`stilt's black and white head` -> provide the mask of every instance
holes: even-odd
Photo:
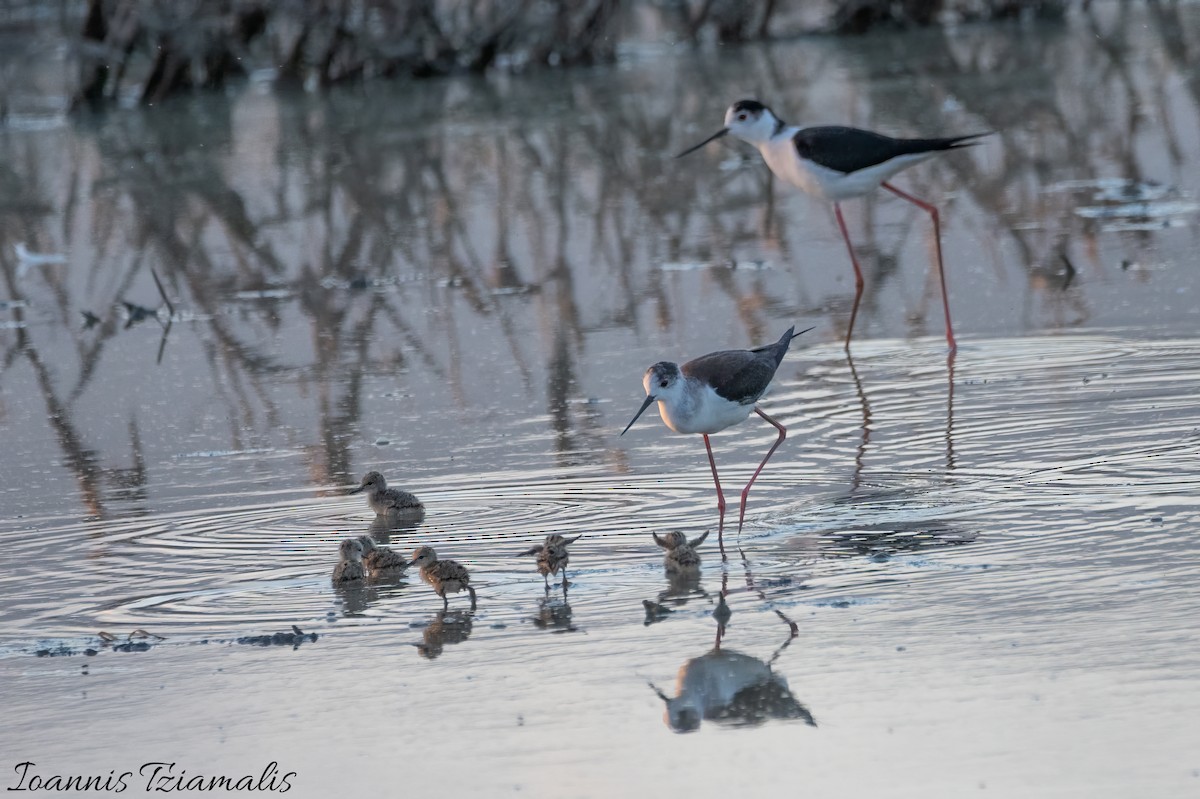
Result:
[[[677,157],[681,157],[701,148],[708,143],[726,135],[731,135],[753,144],[765,143],[783,129],[784,123],[776,117],[769,107],[755,100],[739,100],[728,108],[724,120],[725,127],[698,144],[680,153]]]
[[[671,403],[681,397],[684,390],[684,382],[679,366],[671,362],[659,362],[648,368],[643,377],[643,385],[647,395],[642,405],[631,421],[623,431],[621,435],[625,433],[651,404],[656,401]]]
[[[755,144],[768,141],[784,127],[784,123],[776,117],[770,108],[755,100],[741,100],[731,105],[725,114],[725,125],[730,134],[745,141]]]

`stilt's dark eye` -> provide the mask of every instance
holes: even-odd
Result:
[[[743,112],[743,113],[738,114],[737,119],[741,121],[745,121],[747,118],[747,114]]]
[[[664,388],[668,387],[669,381],[665,379],[664,379],[660,381],[660,388]]]

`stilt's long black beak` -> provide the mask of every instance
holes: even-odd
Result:
[[[648,395],[640,408],[631,421],[620,435],[624,435],[642,414],[656,399],[655,395]]]
[[[723,128],[711,136],[699,143],[675,156],[676,158],[680,158],[693,152],[701,148],[707,144],[715,140],[724,136],[729,133],[729,128]]]
[[[347,492],[349,494],[356,494],[361,492],[365,489],[365,485],[360,485],[360,486]]]

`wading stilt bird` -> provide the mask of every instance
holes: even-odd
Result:
[[[363,564],[368,575],[373,579],[393,579],[402,576],[408,566],[408,561],[402,555],[387,547],[376,544],[370,536],[363,535],[358,538],[363,550]]]
[[[848,348],[863,288],[863,277],[840,207],[840,201],[867,195],[881,186],[929,213],[933,223],[937,267],[941,286],[946,323],[946,337],[951,352],[956,351],[941,252],[939,215],[935,206],[904,192],[887,181],[897,173],[940,153],[977,143],[975,139],[988,134],[982,133],[942,138],[896,139],[870,131],[841,126],[801,128],[788,125],[777,117],[770,108],[755,100],[741,100],[730,106],[725,115],[725,128],[675,157],[681,157],[728,133],[755,146],[775,176],[787,184],[832,203],[840,230],[848,248],[856,279],[856,292],[846,342]]]
[[[339,548],[340,559],[333,572],[332,578],[333,582],[338,583],[350,582],[363,579],[365,575],[362,559],[363,555],[363,548],[360,540],[351,538],[342,541]]]
[[[776,343],[749,350],[727,350],[708,354],[680,365],[663,361],[649,367],[642,378],[647,397],[621,435],[625,433],[651,404],[656,401],[662,421],[675,432],[689,434],[702,433],[717,490],[720,521],[718,532],[720,542],[723,531],[725,503],[708,436],[739,423],[755,412],[779,431],[778,437],[741,493],[741,505],[738,530],[742,527],[749,490],[770,457],[786,437],[786,428],[757,407],[756,402],[765,395],[792,339],[808,330],[796,334],[791,326]]]
[[[429,584],[444,601],[444,608],[448,607],[447,593],[456,593],[465,589],[470,594],[472,611],[476,608],[476,592],[469,584],[469,575],[466,568],[453,560],[439,560],[433,548],[425,545],[414,551],[412,559],[407,566],[419,565],[421,578]]]
[[[652,533],[655,543],[666,551],[664,562],[665,570],[671,575],[685,575],[699,572],[701,560],[696,550],[708,535],[708,531],[693,540],[689,541],[684,533],[677,531],[665,534],[661,537],[656,533]]]
[[[567,539],[558,534],[552,534],[547,536],[544,543],[530,548],[522,553],[523,556],[537,555],[537,571],[543,575],[547,591],[549,591],[548,575],[556,575],[561,570],[563,574],[562,583],[565,590],[568,585],[566,570],[569,560],[568,545],[575,542],[582,535]]]
[[[350,491],[349,494],[356,494],[366,490],[368,494],[368,502],[371,508],[380,516],[393,516],[406,512],[421,510],[424,506],[412,493],[394,488],[389,488],[383,475],[377,471],[370,471],[363,477],[359,487]]]

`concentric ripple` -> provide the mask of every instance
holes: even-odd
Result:
[[[950,365],[933,342],[923,348],[877,341],[856,348],[853,363],[834,347],[805,350],[800,368],[784,374],[766,405],[792,432],[751,494],[747,528],[736,537],[737,491],[773,436],[752,422],[714,440],[729,503],[727,562],[721,562],[715,534],[704,544],[704,580],[684,593],[672,594],[649,532],[680,528],[693,536],[716,528],[715,494],[700,441],[666,435],[637,442],[619,474],[596,465],[443,476],[408,485],[427,503],[426,516],[393,527],[374,518],[361,498],[292,490],[239,497],[224,488],[206,512],[178,511],[103,521],[30,520],[0,535],[6,554],[27,567],[0,578],[10,590],[20,581],[20,601],[7,607],[8,652],[24,651],[34,639],[83,640],[98,631],[146,629],[176,641],[314,626],[370,636],[407,635],[436,619],[440,601],[414,577],[397,584],[335,590],[329,579],[339,539],[368,533],[404,553],[427,543],[470,566],[482,599],[475,625],[502,639],[537,621],[541,581],[521,551],[550,532],[583,536],[572,548],[573,599],[588,606],[590,626],[636,623],[642,599],[680,603],[707,615],[714,591],[726,589],[767,610],[801,606],[838,608],[866,602],[896,580],[937,581],[949,593],[978,591],[984,583],[1037,592],[1048,571],[1022,569],[1017,584],[1005,563],[1059,563],[1083,539],[1128,566],[1123,581],[1153,577],[1143,570],[1179,531],[1195,521],[1200,473],[1200,416],[1193,399],[1200,374],[1198,341],[1130,342],[1112,336],[1082,336],[970,342]],[[1194,548],[1178,568],[1194,568]]]

